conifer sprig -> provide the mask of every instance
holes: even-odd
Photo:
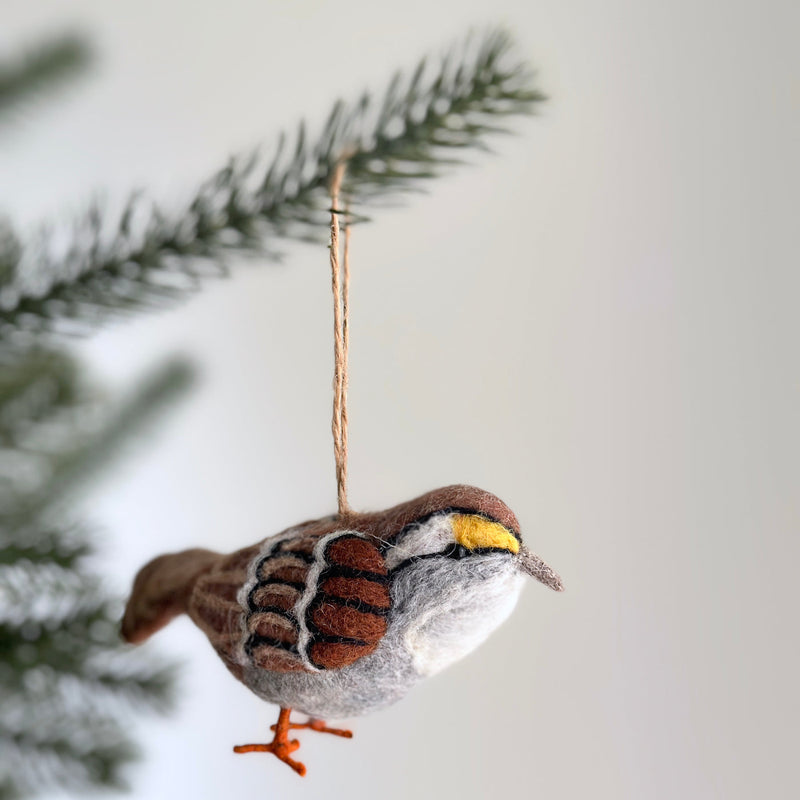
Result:
[[[63,354],[35,350],[22,353],[0,351],[0,699],[0,800],[31,795],[54,787],[84,790],[90,786],[120,786],[123,768],[136,752],[128,731],[132,710],[170,708],[174,669],[146,652],[131,653],[118,637],[121,600],[110,595],[101,577],[87,563],[92,549],[87,527],[65,512],[64,498],[144,427],[188,386],[191,374],[185,362],[172,361],[150,375],[115,411],[81,381],[77,364]]]
[[[312,142],[303,123],[293,136],[282,136],[273,158],[266,162],[256,153],[234,159],[202,185],[186,209],[175,215],[136,195],[114,221],[95,205],[75,225],[69,245],[57,253],[52,236],[41,236],[25,247],[11,230],[0,243],[0,336],[8,338],[18,331],[52,329],[71,320],[79,323],[79,330],[90,330],[109,316],[130,313],[171,302],[196,289],[205,275],[225,273],[225,256],[234,253],[276,258],[280,239],[319,239],[325,236],[329,206],[327,187],[338,160],[348,159],[344,191],[357,212],[419,187],[421,183],[461,160],[467,148],[486,149],[486,135],[506,129],[505,117],[532,112],[545,98],[534,86],[531,71],[510,52],[512,42],[504,32],[492,31],[479,41],[469,40],[438,62],[423,59],[407,77],[397,73],[378,102],[367,92],[355,104],[336,103],[320,133]]]

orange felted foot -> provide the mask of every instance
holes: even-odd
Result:
[[[346,738],[352,738],[353,734],[350,730],[331,728],[327,727],[325,722],[321,720],[312,718],[303,723],[289,723],[289,729],[307,729],[330,734]],[[272,724],[271,730],[276,731],[278,726]]]
[[[288,731],[292,726],[290,722],[291,709],[281,708],[277,724],[270,727],[274,732],[273,742],[266,744],[251,744],[234,746],[233,750],[237,753],[260,752],[269,752],[288,765],[302,777],[307,773],[305,765],[292,759],[289,755],[299,748],[300,744],[298,740],[288,740]]]

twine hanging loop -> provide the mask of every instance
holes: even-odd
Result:
[[[334,308],[334,391],[332,425],[336,471],[339,516],[344,518],[350,510],[347,500],[347,453],[348,431],[347,401],[349,334],[349,262],[350,228],[348,214],[340,209],[340,193],[346,165],[342,160],[334,170],[330,186],[331,214],[330,259]],[[340,264],[340,215],[343,215],[344,245]]]

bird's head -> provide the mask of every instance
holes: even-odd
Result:
[[[533,577],[555,591],[562,591],[564,587],[559,575],[537,555],[528,549],[522,542],[515,516],[498,498],[486,492],[468,487],[450,487],[450,491],[463,503],[426,512],[403,528],[395,538],[386,555],[387,568],[392,571],[422,559],[455,559],[467,565],[486,561],[487,556],[493,557],[491,561],[513,567],[519,572]],[[447,502],[449,498],[444,494],[442,501]],[[466,499],[473,501],[462,505]]]
[[[385,534],[381,537],[385,564],[392,578],[393,613],[390,628],[401,640],[420,675],[433,674],[470,652],[508,617],[515,605],[526,576],[531,576],[558,592],[564,589],[560,577],[540,558],[522,544],[517,520],[512,511],[494,495],[469,486],[453,486],[440,489],[382,513],[379,527]]]

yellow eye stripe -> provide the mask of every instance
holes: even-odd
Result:
[[[476,515],[457,514],[452,517],[452,526],[455,542],[471,550],[482,548],[504,549],[516,554],[519,550],[520,545],[517,539],[505,528],[501,525]]]

